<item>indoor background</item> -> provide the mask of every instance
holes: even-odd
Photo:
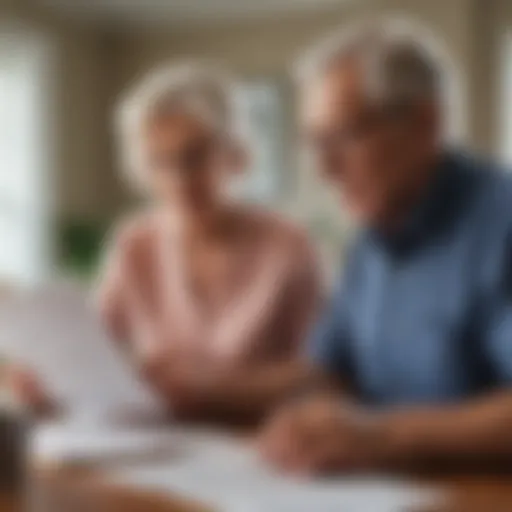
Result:
[[[328,272],[342,256],[345,243],[350,235],[350,224],[309,167],[303,164],[295,147],[293,84],[289,73],[295,59],[307,45],[341,24],[369,14],[386,13],[413,18],[430,28],[447,48],[458,69],[460,91],[457,96],[458,108],[453,114],[458,137],[474,150],[512,160],[512,0],[259,0],[255,2],[240,0],[0,0],[0,241],[0,274],[2,282],[32,284],[62,275],[90,276],[95,267],[101,240],[115,218],[135,202],[118,177],[111,117],[117,96],[137,77],[153,66],[169,60],[196,57],[212,59],[235,72],[241,78],[239,101],[249,120],[249,136],[255,155],[251,169],[240,188],[248,199],[268,203],[303,222],[317,240]]]

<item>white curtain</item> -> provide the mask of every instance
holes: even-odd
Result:
[[[32,284],[42,280],[47,276],[51,266],[50,256],[51,250],[50,224],[52,179],[52,120],[50,115],[51,101],[50,87],[53,61],[49,41],[20,27],[0,25],[0,280],[25,284]]]
[[[502,158],[507,165],[512,165],[512,35],[508,34],[503,39],[501,51],[501,87],[499,100],[500,108],[499,117],[500,115],[500,154]]]

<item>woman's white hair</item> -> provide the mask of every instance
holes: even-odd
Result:
[[[452,64],[437,39],[424,28],[409,20],[385,17],[360,21],[336,32],[312,47],[299,62],[296,69],[296,75],[301,86],[306,87],[312,81],[349,60],[356,60],[362,67],[365,77],[365,85],[370,99],[381,103],[412,102],[428,98],[441,101],[453,101],[447,96],[454,91],[456,78]]]
[[[142,130],[147,122],[159,116],[175,113],[184,113],[198,118],[222,137],[232,137],[237,127],[237,111],[235,103],[235,81],[230,75],[213,64],[194,61],[184,62],[164,65],[150,72],[134,85],[120,100],[115,111],[115,128],[119,145],[119,152],[121,159],[121,168],[132,185],[139,189],[145,189],[145,182],[142,172],[145,166],[141,143]]]

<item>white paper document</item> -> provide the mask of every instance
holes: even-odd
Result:
[[[115,407],[122,408],[137,407],[143,410],[155,410],[158,406],[155,399],[132,371],[123,355],[106,336],[94,311],[88,304],[86,294],[73,287],[55,286],[22,295],[0,304],[0,353],[28,368],[35,374],[47,391],[64,407],[82,414],[100,414]]]
[[[166,462],[142,465],[113,472],[110,478],[116,483],[141,489],[173,494],[201,502],[219,512],[404,512],[436,504],[441,497],[436,493],[418,488],[403,480],[377,476],[367,477],[340,477],[328,480],[311,480],[287,477],[274,471],[265,464],[250,445],[221,435],[188,431],[180,434],[182,451],[179,456],[171,458]]]
[[[32,459],[39,463],[65,467],[86,467],[99,468],[135,465],[147,462],[168,461],[180,455],[182,451],[180,437],[175,435],[166,428],[140,428],[111,426],[104,423],[93,425],[72,418],[65,421],[40,425],[35,428],[31,437],[31,443],[29,451]]]

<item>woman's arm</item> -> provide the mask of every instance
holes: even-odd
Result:
[[[304,351],[304,345],[310,333],[312,326],[317,319],[325,298],[325,293],[319,263],[314,249],[306,239],[301,239],[293,253],[293,258],[282,305],[276,330],[277,334],[276,344],[280,344],[282,348],[282,353],[289,357],[295,357]]]
[[[210,400],[216,407],[258,417],[273,409],[281,402],[307,389],[332,388],[336,384],[302,358],[305,343],[312,325],[318,314],[322,297],[319,267],[314,251],[307,240],[301,239],[293,253],[293,262],[285,291],[284,299],[275,330],[274,353],[279,354],[279,360],[258,363],[252,366],[236,367],[218,377],[210,389]]]
[[[270,353],[274,355],[265,361],[236,363],[219,368],[199,368],[183,366],[169,376],[169,386],[179,408],[179,397],[183,397],[183,405],[195,401],[195,409],[202,413],[225,412],[236,417],[259,418],[276,407],[280,403],[307,390],[329,389],[338,388],[337,383],[312,365],[303,358],[304,347],[311,325],[316,318],[321,300],[320,274],[314,252],[307,241],[301,239],[301,244],[292,251],[294,260],[288,268],[290,270],[279,311],[276,311],[277,319]],[[270,340],[263,340],[262,345],[268,346]]]
[[[129,321],[126,300],[126,294],[128,286],[128,274],[127,255],[129,248],[129,237],[127,232],[113,234],[112,238],[106,245],[94,296],[94,301],[101,321],[110,336],[116,341],[126,340],[129,335]]]
[[[244,416],[257,419],[261,418],[281,404],[313,391],[321,393],[328,392],[340,392],[341,388],[339,383],[305,361],[293,359],[288,361],[264,364],[252,369],[238,369],[220,376],[210,387],[208,393],[208,401],[213,407]]]

